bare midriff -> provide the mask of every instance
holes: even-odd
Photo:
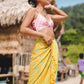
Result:
[[[52,37],[53,40],[55,38],[53,30],[49,27],[45,28],[44,28],[38,31]],[[36,30],[36,29],[35,28],[35,30]]]

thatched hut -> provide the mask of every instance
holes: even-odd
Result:
[[[14,84],[14,76],[13,74],[7,74],[10,72],[10,68],[12,72],[15,73],[15,66],[14,66],[16,62],[15,62],[18,55],[19,53],[19,56],[23,56],[26,55],[24,56],[29,57],[31,56],[31,51],[33,47],[35,40],[36,39],[30,36],[21,35],[19,32],[20,25],[24,17],[27,10],[31,7],[27,2],[27,0],[26,1],[24,0],[0,0],[0,74],[1,72],[0,77],[0,81],[2,81],[1,78],[4,77],[3,79],[5,82],[6,78],[7,77],[13,77],[13,81],[11,80],[10,84]],[[4,63],[1,62],[5,61],[4,62]],[[29,46],[27,47],[24,46]],[[5,70],[6,67],[6,72]],[[31,58],[27,58],[29,59]],[[30,60],[26,60],[28,61]],[[5,77],[5,81],[4,79]],[[10,79],[12,78],[8,78]],[[13,83],[11,83],[12,81]],[[2,60],[4,61],[1,61]]]
[[[24,0],[18,1],[20,0],[10,0],[12,1],[8,0],[3,0],[5,1],[0,2],[0,38],[1,36],[0,41],[0,53],[4,53],[2,54],[7,53],[16,53],[20,51],[20,53],[22,48],[20,46],[18,39],[20,39],[20,37],[23,38],[20,36],[19,35],[19,31],[20,23],[21,23],[26,12],[31,6]],[[29,38],[29,36],[27,37],[24,39]],[[28,43],[27,41],[26,43]],[[27,50],[26,48],[25,50]],[[22,4],[23,3],[25,4]]]
[[[19,32],[21,23],[22,22],[25,15],[25,14],[32,5],[29,5],[27,2],[27,0],[0,0],[0,60],[2,60],[2,58],[4,62],[5,60],[4,64],[0,62],[0,66],[4,71],[6,66],[7,66],[7,72],[2,73],[2,70],[0,70],[0,77],[10,77],[10,76],[13,77],[13,81],[12,81],[13,83],[10,82],[10,84],[14,84],[14,75],[12,75],[15,73],[19,73],[16,71],[17,72],[13,71],[17,68],[15,65],[20,65],[18,64],[24,65],[24,64],[23,62],[20,62],[20,60],[19,61],[20,63],[16,62],[17,59],[20,59],[24,58],[25,57],[21,57],[24,56],[29,57],[27,61],[25,58],[24,60],[25,63],[25,59],[28,63],[26,63],[25,65],[29,65],[30,58],[32,49],[34,45],[36,38],[37,37],[27,36],[26,36],[22,34]],[[55,29],[60,26],[61,27],[63,26],[57,23],[54,24],[56,24],[55,27],[56,27]],[[55,0],[52,0],[51,4],[55,5],[56,7],[55,2],[56,4]],[[14,73],[10,75],[11,74],[6,74],[10,72],[11,69],[12,73]],[[49,9],[48,12],[50,12]],[[28,66],[27,68],[29,69]],[[12,78],[8,78],[10,79]],[[22,84],[22,82],[20,83]],[[18,82],[17,84],[19,84]],[[7,61],[8,60],[10,61]]]

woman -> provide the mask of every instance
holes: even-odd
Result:
[[[65,13],[61,10],[51,5],[50,4],[50,0],[29,0],[28,2],[33,4],[34,7],[32,7],[28,10],[24,19],[22,23],[20,28],[20,32],[25,34],[28,35],[34,36],[37,37],[36,43],[35,44],[33,48],[31,57],[30,66],[29,75],[28,84],[55,84],[56,75],[57,71],[58,61],[58,48],[57,43],[56,43],[54,34],[53,30],[53,26],[54,26],[53,22],[58,22],[63,20],[67,18],[67,14]],[[48,14],[47,15],[46,9],[51,9],[51,11],[54,11],[60,15],[54,14],[56,15]],[[30,25],[31,25],[34,30],[30,29]]]

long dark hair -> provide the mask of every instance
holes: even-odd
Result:
[[[29,5],[30,4],[33,4],[35,8],[37,5],[37,0],[28,0]]]

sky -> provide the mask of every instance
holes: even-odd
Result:
[[[56,0],[57,7],[59,8],[64,7],[73,6],[77,4],[84,3],[84,0]]]

